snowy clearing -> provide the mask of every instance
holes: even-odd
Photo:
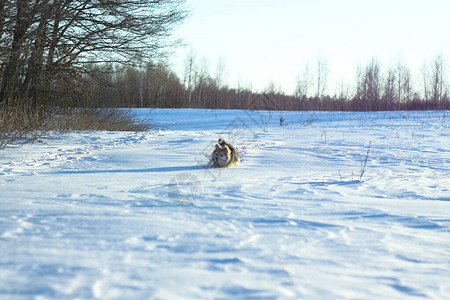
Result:
[[[143,118],[149,114],[156,129],[148,133],[82,132],[54,136],[38,144],[6,148],[0,154],[0,299],[9,299],[283,299],[450,299],[450,137],[448,112],[403,112],[347,113],[179,110],[136,110]],[[241,155],[241,163],[233,169],[205,169],[217,138],[222,137],[236,146]],[[280,128],[280,115],[286,120]]]

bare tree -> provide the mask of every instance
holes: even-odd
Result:
[[[6,38],[6,45],[1,45],[5,50],[6,58],[2,65],[5,64],[4,72],[2,79],[2,84],[0,92],[0,103],[15,104],[13,103],[19,94],[21,87],[18,83],[21,81],[20,74],[22,73],[20,66],[24,64],[24,59],[27,54],[25,50],[25,45],[27,37],[26,35],[35,20],[37,8],[39,1],[32,4],[25,0],[17,0],[9,9],[9,15],[10,21],[13,25],[13,33],[10,33],[10,36]]]
[[[203,57],[200,62],[199,64],[198,71],[196,75],[196,81],[197,103],[197,107],[206,107],[206,103],[205,92],[208,85],[208,82],[210,78],[209,71],[209,63],[206,57]]]
[[[349,99],[349,92],[350,88],[348,84],[347,84],[341,79],[338,84],[337,86],[337,90],[336,94],[337,96],[340,100],[344,100]]]
[[[223,58],[219,58],[216,68],[216,72],[214,80],[215,82],[216,88],[214,100],[214,108],[218,108],[221,107],[220,94],[220,92],[224,84],[225,68],[225,62]]]
[[[10,22],[7,22],[7,13],[8,9],[6,8],[7,0],[0,0],[0,43],[1,43],[3,36],[3,32],[6,27],[7,29],[7,24]]]
[[[274,95],[277,93],[277,87],[275,81],[272,79],[271,79],[265,88],[264,91],[265,94]]]
[[[9,105],[18,102],[26,102],[33,105],[46,104],[51,93],[60,98],[71,89],[76,89],[75,81],[85,69],[86,64],[99,63],[110,61],[132,64],[160,56],[166,48],[174,43],[169,37],[174,25],[186,18],[186,13],[182,6],[183,1],[171,0],[160,1],[148,0],[129,0],[125,1],[101,0],[76,1],[72,0],[43,0],[37,1],[15,0],[10,1],[0,0],[0,49],[2,49],[1,62],[2,67],[0,94],[0,104]]]
[[[149,102],[149,106],[158,108],[167,106],[166,102],[167,87],[169,83],[171,74],[167,69],[165,65],[160,63],[155,65],[148,69],[147,74],[147,85]]]
[[[328,61],[323,57],[319,57],[317,61],[317,91],[316,96],[320,98],[322,98],[326,89],[327,85],[328,74],[329,72]]]
[[[191,49],[184,61],[184,78],[183,80],[186,91],[187,89],[188,97],[188,107],[191,107],[192,97],[192,92],[194,87],[194,83],[196,80],[196,56],[193,50],[194,49]]]
[[[429,80],[429,72],[428,67],[426,63],[425,62],[421,69],[422,81],[423,87],[422,85],[423,91],[423,98],[425,101],[429,101],[431,97],[430,95]]]
[[[444,62],[442,54],[439,54],[435,59],[432,64],[431,75],[431,81],[430,85],[431,91],[431,99],[435,108],[439,108],[441,106],[445,91],[445,87],[444,66]]]
[[[378,107],[380,96],[381,87],[380,68],[380,64],[377,59],[373,58],[366,66],[364,69],[359,68],[358,71],[357,96],[364,101],[365,110],[369,111],[377,109]]]
[[[251,83],[243,83],[241,79],[237,81],[237,87],[235,91],[235,97],[233,102],[234,106],[233,108],[238,108],[242,109],[248,107],[249,104],[251,100],[249,99],[250,97],[252,88]]]
[[[412,90],[411,85],[411,73],[409,69],[405,64],[400,61],[398,61],[396,68],[396,73],[395,77],[396,81],[396,99],[399,107],[401,102],[402,103],[408,101],[411,97]]]
[[[388,71],[385,81],[384,88],[383,100],[385,105],[386,105],[386,110],[389,110],[393,108],[396,101],[396,73],[394,68],[390,68]]]
[[[296,86],[295,95],[298,99],[306,99],[308,96],[311,83],[311,78],[309,64],[307,61],[304,65],[303,74],[297,77],[297,82]]]

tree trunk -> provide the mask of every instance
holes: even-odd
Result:
[[[1,42],[3,35],[4,28],[6,24],[4,24],[5,20],[6,8],[6,0],[0,0],[0,42]]]
[[[39,97],[39,90],[43,88],[40,85],[44,79],[43,68],[44,52],[47,29],[48,20],[50,16],[50,10],[46,5],[49,1],[45,1],[44,6],[42,10],[41,17],[36,33],[36,35],[25,78],[23,92],[22,97],[25,99],[29,99],[31,106],[34,107],[38,105]]]
[[[27,15],[29,8],[28,1],[24,0],[17,0],[17,13],[15,21],[15,25],[13,39],[8,60],[7,61],[2,86],[0,93],[0,104],[10,105],[19,104],[14,102],[19,102],[18,96],[21,88],[20,75],[20,57],[24,47],[23,42],[24,42],[26,33],[31,23],[31,16]]]

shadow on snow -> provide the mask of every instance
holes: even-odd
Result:
[[[162,167],[153,168],[137,169],[124,169],[102,170],[76,170],[64,171],[46,172],[40,174],[61,174],[59,175],[66,174],[91,174],[114,173],[150,173],[171,172],[192,171],[205,169],[209,166],[197,165],[192,166],[184,166]]]

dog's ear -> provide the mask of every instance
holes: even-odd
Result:
[[[216,150],[218,150],[222,149],[220,145],[218,144],[216,144],[215,147]]]
[[[225,144],[225,140],[221,138],[219,138],[218,143],[220,145],[221,145]]]

